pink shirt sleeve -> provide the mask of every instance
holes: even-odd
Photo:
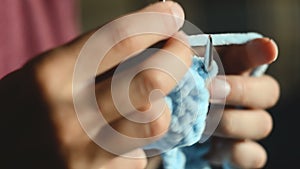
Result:
[[[0,11],[0,78],[1,78],[10,72],[19,68],[26,62],[33,57],[45,51],[67,42],[71,40],[79,34],[79,30],[77,4],[76,0],[1,0]]]

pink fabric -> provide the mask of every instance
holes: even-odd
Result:
[[[1,0],[0,7],[0,78],[12,71],[19,68],[27,61],[31,58],[45,51],[71,40],[79,33],[76,10],[77,8],[76,0]]]

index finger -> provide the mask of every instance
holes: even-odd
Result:
[[[278,53],[278,49],[276,43],[272,40],[268,38],[259,38],[242,45],[236,45],[224,46],[216,47],[222,61],[223,66],[226,73],[227,74],[239,74],[248,73],[254,68],[261,65],[271,63],[276,60]]]
[[[184,20],[184,14],[183,10],[180,5],[171,1],[163,3],[156,3],[136,12],[122,17],[108,24],[101,28],[99,33],[101,40],[105,43],[104,48],[108,44],[111,44],[109,52],[105,56],[102,61],[99,67],[98,73],[101,73],[115,66],[122,61],[133,56],[139,52],[147,48],[160,41],[168,38],[175,34],[180,29],[183,24]]]
[[[133,13],[119,18],[105,25],[99,29],[91,31],[72,42],[67,45],[68,56],[76,56],[72,59],[78,59],[84,54],[83,62],[86,62],[85,58],[90,63],[86,63],[86,69],[93,68],[98,65],[97,74],[100,74],[112,68],[121,62],[137,54],[143,50],[153,45],[174,35],[182,26],[184,22],[184,12],[182,8],[179,4],[172,1],[165,2],[159,2]],[[101,65],[99,66],[100,61],[101,61]]]

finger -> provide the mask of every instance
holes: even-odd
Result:
[[[231,88],[229,83],[226,80],[226,76],[217,76],[210,81],[208,86],[207,86],[210,93],[210,101],[211,103],[215,103],[224,104],[226,99],[226,98],[230,92]]]
[[[78,55],[82,58],[88,59],[89,62],[84,64],[86,69],[91,69],[96,66],[98,66],[97,74],[100,74],[112,68],[122,61],[135,55],[145,49],[162,40],[169,38],[181,28],[184,22],[184,12],[181,6],[177,2],[169,1],[164,3],[160,2],[151,5],[134,13],[121,17],[105,25],[99,29],[91,31],[72,42],[64,46],[67,58],[67,63],[72,62],[71,66],[74,66]],[[58,56],[53,65],[60,64],[62,58]],[[72,56],[70,62],[70,56]]]
[[[141,158],[135,158],[125,157],[128,155],[119,156],[115,158],[110,161],[103,167],[100,169],[123,169],[125,165],[127,167],[125,168],[138,169],[143,169],[146,167],[147,163],[146,155],[141,148],[136,150],[135,149],[133,153],[138,153],[137,156]]]
[[[96,70],[98,74],[100,74],[108,70],[116,65],[126,58],[160,41],[168,38],[176,33],[183,24],[184,20],[184,12],[180,5],[171,1],[163,3],[159,2],[151,5],[130,15],[125,16],[105,25],[98,30],[93,30],[83,35],[71,42],[54,50],[52,50],[39,57],[30,63],[34,65],[38,77],[42,82],[46,78],[54,84],[68,90],[57,90],[57,88],[48,84],[43,86],[49,86],[46,90],[53,94],[55,98],[59,95],[63,97],[70,97],[72,94],[71,85],[74,72],[74,66],[80,64],[85,70],[83,74],[87,76],[91,76],[95,74],[94,68],[100,67]],[[63,81],[61,78],[57,78],[57,73],[60,74],[60,70],[67,70]]]
[[[121,168],[120,166],[134,166],[138,168],[142,168],[147,164],[145,152],[137,146],[138,141],[134,141],[131,143],[125,143],[124,147],[120,145],[125,142],[121,140],[114,140],[111,132],[103,138],[103,128],[98,135],[100,138],[95,137],[91,140],[84,132],[81,137],[72,140],[71,144],[64,146],[68,149],[63,149],[64,156],[68,161],[71,166],[68,167],[73,168],[89,168],[93,169],[106,168],[114,168],[116,167]],[[105,141],[109,141],[113,147],[108,146],[108,144],[105,144]],[[118,151],[112,147],[120,148],[122,150]],[[135,146],[129,146],[133,144]],[[161,118],[165,121],[166,119]],[[126,151],[121,151],[125,149]],[[109,167],[113,165],[114,167]],[[135,167],[128,167],[133,168]]]
[[[212,147],[207,157],[212,164],[217,165],[228,165],[232,166],[236,168],[262,168],[265,164],[267,159],[267,155],[265,150],[262,146],[255,142],[249,140],[237,141],[231,140],[217,139],[212,143]]]
[[[137,151],[133,151],[137,149],[141,150],[140,148],[162,137],[167,130],[170,123],[171,116],[170,112],[167,107],[163,112],[160,117],[153,121],[149,123],[139,123],[133,122],[125,118],[117,120],[114,122],[101,129],[95,138],[92,139],[96,142],[91,142],[88,144],[80,145],[85,149],[78,151],[81,153],[85,153],[83,157],[87,157],[86,161],[88,162],[89,168],[97,168],[105,166],[116,165],[115,161],[110,161],[119,156],[123,156],[130,158],[137,158],[141,159],[139,165],[144,165],[143,159],[146,155]],[[124,163],[124,159],[117,159],[117,162],[123,161]],[[134,162],[134,160],[130,160],[125,162],[127,163]],[[73,157],[76,159],[77,156]]]
[[[118,19],[111,23],[106,26],[103,34],[106,36],[102,37],[106,42],[110,42],[114,39],[113,45],[115,45],[107,54],[102,61],[98,73],[101,73],[113,67],[126,58],[130,57],[139,52],[160,41],[168,38],[178,31],[183,24],[184,20],[184,14],[183,10],[180,5],[171,1],[163,3],[156,3],[145,8],[137,12]],[[119,43],[118,40],[122,40]]]
[[[278,100],[280,91],[278,82],[271,77],[269,76],[256,77],[232,76],[227,76],[226,79],[229,84],[231,89],[229,94],[227,97],[226,102],[228,105],[241,106],[252,108],[264,108],[262,109],[268,108],[274,105],[277,101]]]
[[[115,154],[120,155],[131,151],[137,148],[142,147],[155,141],[162,137],[164,133],[168,130],[171,118],[171,114],[169,109],[165,105],[165,107],[161,114],[158,118],[153,121],[146,123],[140,123],[129,120],[126,118],[119,119],[110,124],[107,125],[107,127],[103,128],[98,135],[97,138],[101,139],[102,145],[106,146],[106,149]],[[155,112],[147,112],[150,113],[157,113]],[[112,126],[113,130],[110,129]]]
[[[114,75],[116,80],[113,84],[111,79],[96,85],[96,91],[98,104],[102,113],[108,122],[121,118],[120,112],[124,115],[138,110],[143,111],[147,110],[151,105],[150,101],[151,101],[150,97],[153,91],[158,91],[162,94],[155,99],[163,97],[169,93],[175,86],[177,82],[183,77],[191,63],[191,51],[188,46],[187,46],[177,38],[182,35],[178,35],[174,38],[169,39],[161,51],[156,52],[155,54],[143,62],[131,65],[131,64],[127,67],[134,67],[128,71],[123,71],[116,75]],[[135,75],[136,71],[135,67],[141,67],[150,68],[139,73],[130,81],[130,76]]]
[[[161,110],[160,114],[155,120],[148,123],[142,123],[134,122],[125,118],[120,119],[112,123],[111,124],[112,127],[119,132],[129,137],[138,138],[147,138],[160,136],[166,132],[169,126],[171,117],[171,113],[168,107],[166,105],[163,110]],[[147,112],[155,114],[157,112]]]
[[[278,53],[278,49],[276,43],[272,40],[268,38],[260,38],[251,41],[243,45],[233,45],[227,46],[217,47],[217,50],[220,56],[226,74],[240,74],[245,72],[249,72],[252,69],[263,64],[267,64],[272,62],[276,60]]]
[[[149,59],[142,63],[141,67],[150,68],[142,72],[136,76],[132,83],[130,87],[130,97],[132,101],[136,106],[136,107],[141,108],[149,102],[149,95],[154,89],[158,89],[166,96],[176,85],[186,73],[191,64],[192,60],[192,53],[189,46],[187,46],[187,42],[185,42],[185,35],[181,33],[175,34],[175,36],[168,40],[163,49],[154,55],[149,58]],[[137,91],[138,88],[142,88],[140,87],[144,85],[144,89]]]
[[[242,139],[246,138],[251,139],[255,139],[255,140],[264,138],[265,137],[271,132],[273,126],[272,119],[272,118],[269,113],[263,110],[246,110],[230,109],[226,109],[223,114],[222,118],[214,134],[216,136],[228,138]]]

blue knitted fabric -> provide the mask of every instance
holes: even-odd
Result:
[[[193,58],[192,66],[179,83],[169,94],[165,99],[172,113],[171,123],[168,131],[161,139],[143,148],[146,150],[156,149],[162,152],[163,165],[165,169],[209,169],[211,168],[208,162],[202,158],[204,154],[206,154],[209,148],[209,142],[202,144],[197,143],[200,139],[205,126],[205,121],[208,109],[209,101],[209,93],[205,85],[208,79],[215,77],[218,71],[218,67],[214,61],[213,64],[213,69],[209,72],[205,72],[203,59],[195,56]],[[262,35],[255,33],[241,34],[218,34],[212,35],[214,45],[243,44],[250,40],[262,37]],[[196,35],[194,36],[189,36],[189,42],[191,46],[203,46],[207,41],[207,35]],[[266,70],[266,65],[258,67],[253,73],[254,76],[262,74]],[[229,163],[222,166],[225,168],[233,168]]]
[[[206,80],[210,77],[216,76],[218,69],[216,64],[214,61],[212,67],[213,67],[212,71],[208,72],[204,71],[204,66],[203,59],[199,57],[194,56],[192,62],[192,66],[179,83],[168,95],[165,99],[172,113],[172,117],[170,126],[168,132],[159,140],[154,143],[147,146],[143,149],[157,149],[164,152],[162,155],[165,168],[170,169],[179,168],[177,169],[184,168],[186,161],[185,156],[180,147],[189,146],[194,144],[199,141],[203,132],[205,125],[205,121],[208,110],[209,100],[209,93],[206,87]]]
[[[189,72],[185,76],[178,86],[168,95],[167,99],[170,100],[167,105],[172,106],[172,118],[171,125],[169,131],[165,136],[173,140],[172,144],[176,146],[172,149],[162,154],[163,163],[165,169],[182,169],[187,168],[186,163],[188,165],[186,157],[189,156],[188,152],[194,153],[194,156],[198,153],[202,154],[207,151],[199,149],[196,151],[184,151],[184,147],[191,146],[192,149],[194,149],[193,144],[197,143],[200,139],[204,130],[205,126],[205,122],[208,110],[209,100],[209,93],[206,87],[206,80],[215,76],[216,76],[218,69],[216,63],[213,64],[213,69],[209,72],[205,72],[203,60],[198,57],[193,58],[192,66]],[[181,139],[176,145],[175,144],[174,141],[179,141],[171,138],[173,133],[179,134],[180,132]],[[175,98],[178,96],[178,92],[182,94],[184,98]],[[183,108],[179,108],[180,103]],[[204,160],[201,164],[205,164]],[[188,77],[192,75],[192,78]],[[186,116],[190,116],[187,119]],[[181,86],[180,84],[185,85]]]

